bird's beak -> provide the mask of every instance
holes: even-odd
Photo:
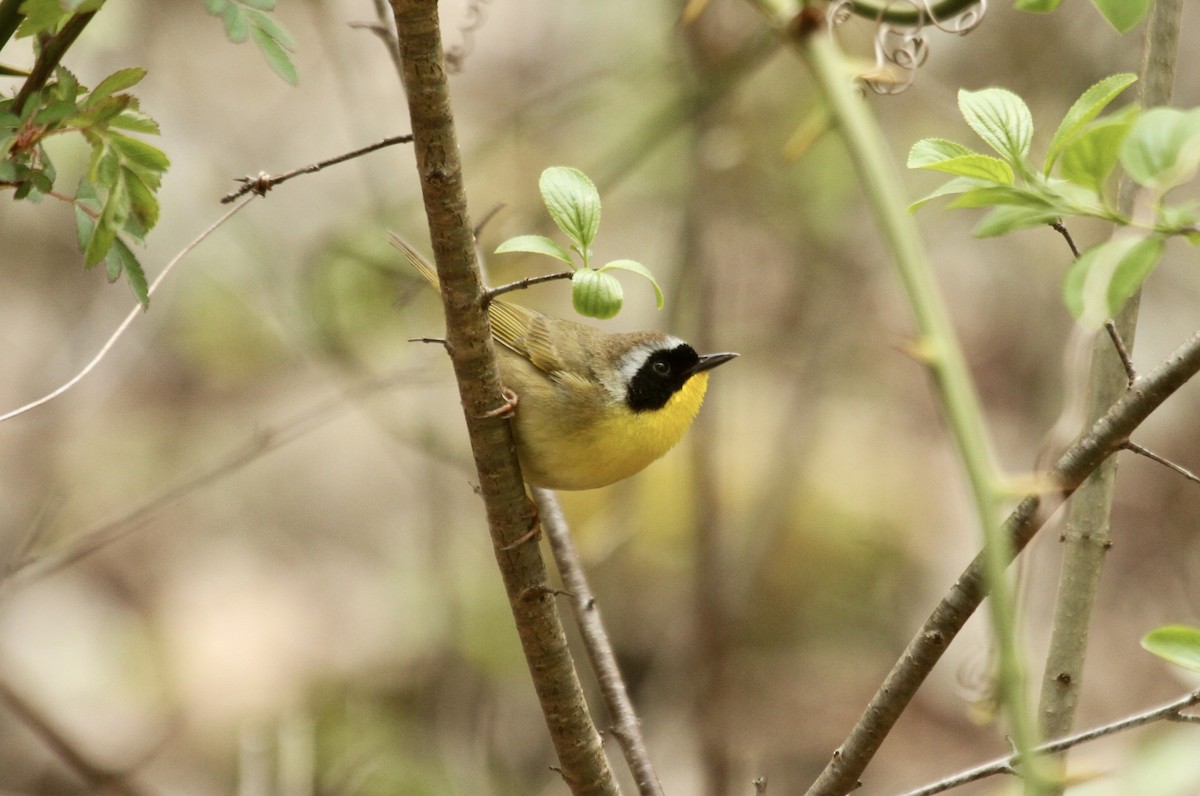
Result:
[[[726,352],[728,353],[720,353],[700,355],[699,360],[690,373],[694,374],[714,368],[731,360],[737,357],[737,353]]]

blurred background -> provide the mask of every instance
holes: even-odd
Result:
[[[0,427],[0,683],[0,791],[33,795],[94,792],[47,739],[54,735],[147,794],[563,794],[492,556],[449,365],[441,349],[405,340],[441,332],[440,306],[385,243],[391,229],[429,251],[411,149],[397,146],[291,182],[256,201],[189,254],[104,362],[71,392]],[[441,5],[446,46],[467,48],[452,90],[473,220],[503,205],[479,236],[484,253],[515,233],[552,232],[537,195],[537,175],[549,165],[575,165],[596,180],[605,204],[596,257],[639,259],[668,291],[660,314],[644,281],[624,278],[628,304],[608,329],[659,328],[741,358],[715,374],[700,421],[676,450],[627,483],[561,496],[668,794],[752,793],[751,779],[768,776],[771,793],[801,793],[819,772],[915,629],[980,546],[962,478],[922,369],[905,354],[912,318],[839,142],[831,135],[794,147],[817,105],[803,63],[774,44],[747,4],[713,0],[695,23],[680,25],[676,3],[449,0]],[[297,37],[298,88],[279,81],[251,45],[231,46],[201,3],[128,1],[106,5],[65,61],[87,86],[126,65],[150,69],[137,93],[172,163],[162,188],[162,218],[142,258],[151,276],[226,209],[217,202],[240,175],[283,172],[409,130],[402,91],[386,47],[358,24],[378,21],[367,0],[283,2],[275,17]],[[1064,359],[1072,327],[1058,290],[1071,253],[1049,228],[980,241],[969,234],[980,215],[932,204],[917,215],[976,378],[1002,462],[1014,474],[1028,473],[1082,371]],[[1143,633],[1165,622],[1200,623],[1200,488],[1143,459],[1124,459],[1078,726],[1108,722],[1196,686],[1137,646]],[[936,135],[978,146],[955,109],[958,88],[1006,87],[1028,100],[1042,148],[1070,103],[1098,78],[1139,67],[1141,31],[1119,37],[1085,0],[1066,0],[1054,15],[1023,14],[998,1],[969,37],[932,33],[930,59],[906,94],[871,98],[900,164],[915,140]],[[68,205],[15,203],[3,198],[0,244],[1,412],[43,395],[79,371],[133,306],[129,289],[81,268]],[[1009,751],[1002,732],[980,707],[988,666],[985,627],[975,619],[949,651],[868,770],[862,794],[900,792]],[[1085,794],[1200,794],[1193,729],[1171,725],[1125,734],[1076,751]],[[1134,358],[1147,371],[1200,325],[1195,253],[1177,241],[1147,287]],[[1027,552],[1022,593],[1030,671],[1039,677],[1060,554],[1054,525]],[[1191,384],[1161,408],[1135,439],[1186,466],[1200,467],[1200,389]],[[1200,105],[1200,15],[1186,8],[1175,104]],[[486,258],[493,284],[546,271],[550,261],[511,254]],[[55,140],[60,190],[69,193],[86,161],[82,145]],[[545,311],[569,314],[568,290],[554,282],[516,298]],[[868,59],[872,25],[856,19],[838,31],[849,51]],[[941,183],[934,173],[905,173],[913,199]],[[4,63],[29,65],[27,41],[5,49]],[[1104,239],[1103,226],[1073,228],[1082,246]],[[959,793],[1002,792],[992,781]]]

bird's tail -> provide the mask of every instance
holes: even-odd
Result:
[[[394,232],[388,232],[388,238],[390,243],[401,252],[413,267],[436,289],[440,291],[440,285],[436,271],[432,265],[419,253],[411,246]]]

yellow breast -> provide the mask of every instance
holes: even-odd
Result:
[[[701,372],[690,378],[661,409],[634,413],[624,403],[612,404],[589,418],[577,418],[574,424],[550,429],[545,426],[533,427],[521,419],[522,405],[518,405],[516,426],[518,449],[525,478],[531,484],[553,489],[572,490],[590,489],[605,486],[633,475],[666,453],[679,441],[698,413],[706,393],[708,372]]]

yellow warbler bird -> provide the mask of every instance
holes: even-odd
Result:
[[[517,450],[525,480],[531,485],[560,490],[581,490],[606,486],[637,473],[673,447],[695,419],[706,392],[709,370],[738,356],[734,353],[698,354],[689,344],[662,332],[611,333],[583,324],[550,316],[499,300],[492,300],[488,307],[504,385],[518,397],[513,419]],[[426,280],[440,289],[435,269],[403,240],[391,233],[390,241]]]

